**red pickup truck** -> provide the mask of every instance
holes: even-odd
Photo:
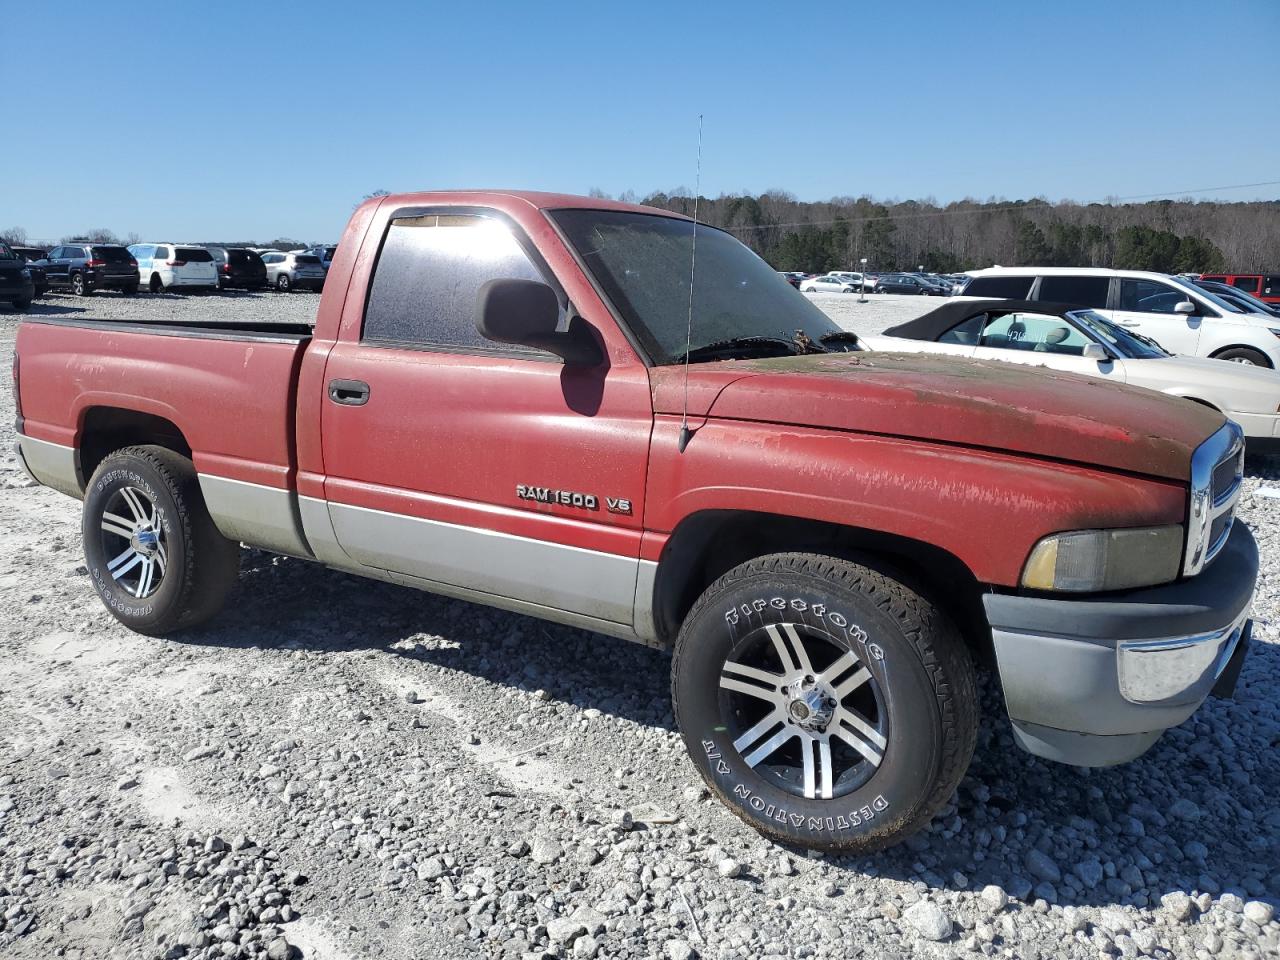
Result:
[[[1241,431],[1215,411],[1163,395],[1052,372],[945,357],[868,353],[734,237],[665,212],[607,201],[531,193],[467,192],[391,195],[365,202],[350,219],[328,276],[314,328],[246,322],[197,326],[32,317],[19,327],[15,365],[21,457],[36,480],[83,500],[83,546],[92,581],[110,612],[138,632],[163,635],[213,617],[235,584],[241,542],[332,567],[672,649],[675,715],[695,765],[719,798],[765,835],[821,849],[875,850],[922,826],[948,800],[972,757],[978,719],[974,664],[996,670],[1017,742],[1039,756],[1089,766],[1134,759],[1212,693],[1230,695],[1248,644],[1258,553],[1249,530],[1232,519],[1243,471]]]

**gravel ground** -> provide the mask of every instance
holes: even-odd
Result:
[[[990,683],[975,761],[953,800],[926,832],[875,858],[819,858],[764,842],[705,794],[671,724],[668,655],[608,638],[369,581],[255,551],[245,552],[242,581],[225,614],[208,627],[167,641],[127,633],[98,603],[82,566],[77,503],[25,482],[11,453],[12,411],[6,390],[0,426],[0,842],[0,955],[17,958],[82,957],[456,958],[463,957],[753,958],[758,957],[1255,957],[1280,955],[1280,775],[1274,762],[1280,742],[1280,503],[1260,491],[1280,484],[1280,462],[1252,462],[1239,513],[1257,534],[1263,558],[1254,647],[1233,702],[1212,701],[1135,764],[1088,772],[1040,762],[1015,748]],[[218,297],[49,297],[33,310],[71,315],[309,319],[316,296],[267,294]],[[885,326],[921,300],[887,298],[880,304],[837,303],[842,323]],[[0,311],[0,340],[11,346],[15,316]]]

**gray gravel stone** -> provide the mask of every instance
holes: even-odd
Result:
[[[998,911],[1004,909],[1009,901],[1008,895],[1002,887],[998,885],[992,884],[984,887],[980,894],[981,899],[991,910]]]
[[[1261,927],[1271,922],[1274,916],[1274,908],[1271,903],[1253,900],[1246,903],[1243,909],[1243,913],[1246,918]]]
[[[952,921],[938,905],[930,900],[921,900],[907,908],[903,913],[903,918],[920,936],[932,941],[941,941],[949,937],[952,931]]]

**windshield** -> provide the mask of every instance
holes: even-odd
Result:
[[[20,258],[12,251],[6,243],[0,241],[0,260],[15,260]]]
[[[1181,277],[1175,276],[1169,276],[1169,281],[1182,288],[1193,293],[1217,306],[1225,312],[1238,314],[1247,312],[1239,307],[1226,301],[1210,291],[1204,289]]]
[[[1149,359],[1171,356],[1151,339],[1124,329],[1113,323],[1094,311],[1072,311],[1068,316],[1095,339],[1105,344],[1121,357],[1133,359]]]
[[[673,364],[685,354],[690,304],[690,267],[693,250],[693,222],[680,219],[621,211],[566,209],[549,214],[657,365]],[[709,345],[746,337],[762,337],[791,342],[800,329],[813,341],[842,330],[754,253],[726,232],[698,225],[696,271],[692,309],[691,353]],[[716,359],[714,353],[700,359]]]

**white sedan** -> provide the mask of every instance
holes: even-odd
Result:
[[[1172,356],[1152,340],[1120,327],[1093,310],[1036,301],[962,300],[951,302],[915,320],[888,329],[881,335],[859,337],[860,342],[874,351],[925,352],[1038,365],[1147,388],[1214,407],[1241,425],[1254,452],[1280,452],[1280,372],[1244,364],[1225,363],[1207,358]]]
[[[800,290],[805,293],[827,292],[842,293],[850,293],[858,291],[858,286],[844,279],[834,276],[820,276],[807,279],[801,283]]]

